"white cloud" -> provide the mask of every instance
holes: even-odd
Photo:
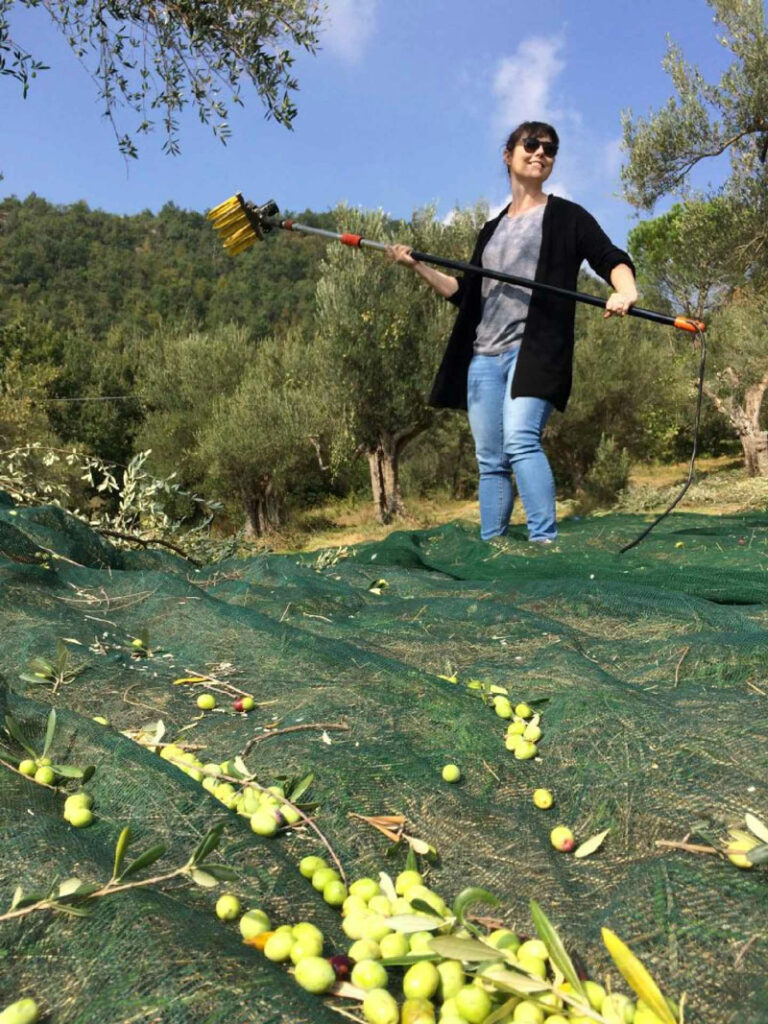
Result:
[[[328,52],[348,63],[356,63],[361,59],[365,47],[373,35],[376,25],[376,17],[379,0],[326,0],[326,15],[320,39],[322,47]]]
[[[510,130],[523,120],[540,120],[551,121],[564,113],[553,104],[552,94],[555,81],[566,64],[560,55],[563,45],[562,37],[532,36],[522,40],[512,56],[503,58],[499,63],[493,79],[493,91],[498,100],[493,122],[495,130]]]

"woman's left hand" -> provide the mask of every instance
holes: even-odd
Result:
[[[637,295],[626,292],[618,291],[614,291],[609,297],[606,302],[604,318],[608,318],[612,316],[625,316],[637,300]]]

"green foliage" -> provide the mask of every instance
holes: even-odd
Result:
[[[745,270],[756,265],[765,271],[768,234],[768,187],[766,157],[768,146],[768,38],[763,4],[752,0],[707,0],[720,31],[718,41],[734,58],[717,83],[708,82],[697,68],[687,62],[679,46],[670,42],[663,64],[671,79],[675,92],[664,107],[644,117],[634,117],[631,110],[623,114],[624,146],[629,158],[622,170],[625,197],[641,209],[651,209],[661,196],[682,191],[693,168],[701,161],[729,151],[731,159],[731,175],[721,196],[730,209],[732,236],[739,239],[734,261]]]
[[[715,380],[710,379],[710,386],[724,397],[731,393],[737,401],[744,401],[746,390],[760,383],[768,373],[768,291],[747,288],[736,293],[732,301],[713,316],[708,333],[712,367],[715,371]]]
[[[56,368],[46,364],[27,364],[20,349],[14,349],[4,355],[0,348],[0,445],[7,447],[30,440],[53,441],[54,437],[51,430],[49,420],[43,404],[48,386],[57,378]]]
[[[628,245],[636,264],[639,288],[644,292],[644,301],[654,308],[661,307],[673,314],[682,314],[699,319],[707,318],[712,309],[726,298],[729,289],[743,277],[743,268],[734,266],[733,257],[738,241],[735,235],[731,204],[720,196],[708,201],[693,200],[683,204],[676,204],[666,213],[656,218],[639,223],[629,234]]]
[[[202,471],[204,467],[207,489],[224,500],[235,496],[246,513],[248,532],[258,536],[279,522],[285,493],[291,482],[309,470],[316,459],[317,434],[321,426],[313,397],[315,393],[303,335],[295,328],[278,337],[262,340],[252,361],[244,367],[239,383],[232,393],[218,398],[213,404],[209,417],[200,427],[193,456]]]
[[[547,427],[545,441],[558,485],[571,492],[584,488],[603,436],[612,438],[618,450],[626,449],[631,459],[662,460],[675,455],[677,440],[681,435],[689,443],[688,427],[692,397],[691,382],[696,362],[678,333],[660,331],[657,327],[634,319],[604,319],[590,309],[578,308],[576,323],[576,351],[573,393],[565,416],[554,415]],[[585,290],[597,290],[593,281],[585,285]]]
[[[289,127],[297,111],[292,96],[299,85],[290,70],[295,59],[291,48],[314,52],[323,8],[316,0],[262,0],[256,5],[214,0],[201,4],[164,5],[160,10],[137,0],[16,0],[22,7],[44,9],[93,78],[121,150],[128,157],[137,157],[137,137],[153,131],[159,116],[165,138],[164,149],[171,154],[179,153],[179,115],[188,104],[194,106],[202,122],[211,125],[213,132],[225,142],[230,134],[227,118],[230,104],[243,105],[241,82],[250,82],[266,108],[267,116]],[[19,80],[26,97],[30,79],[46,67],[12,39],[10,20],[15,0],[5,0],[0,6],[0,73]],[[127,107],[141,118],[134,131],[120,134],[115,114],[120,106]]]
[[[581,509],[586,511],[599,505],[611,505],[628,484],[631,461],[627,448],[619,449],[613,437],[607,437],[603,434],[600,439],[592,464],[586,474],[584,482],[584,495],[580,504]]]

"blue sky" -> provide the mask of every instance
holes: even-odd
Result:
[[[717,44],[711,10],[704,0],[569,0],[330,0],[319,54],[297,59],[299,112],[293,133],[265,119],[256,93],[246,91],[246,107],[231,113],[232,139],[223,147],[191,112],[183,121],[181,156],[163,155],[161,132],[141,140],[140,158],[127,164],[118,151],[111,128],[102,117],[94,85],[42,10],[12,9],[11,23],[15,39],[52,67],[33,81],[26,101],[10,78],[0,79],[2,139],[0,195],[26,196],[32,191],[57,204],[85,199],[91,206],[118,213],[157,210],[169,200],[184,208],[204,210],[239,190],[254,201],[275,198],[282,210],[328,209],[342,201],[404,217],[432,202],[440,215],[483,199],[498,208],[508,193],[500,156],[505,137],[518,121],[530,117],[554,122],[561,136],[561,151],[548,188],[585,205],[620,245],[635,221],[632,209],[619,198],[620,112],[627,107],[644,114],[666,102],[672,87],[661,65],[668,33],[711,80],[719,75],[729,54]],[[131,128],[134,116],[125,110],[121,128]]]

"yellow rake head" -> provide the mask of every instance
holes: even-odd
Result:
[[[246,201],[240,192],[211,209],[207,214],[227,251],[234,256],[248,248],[258,240],[263,240],[264,234],[278,226],[269,220],[279,214],[279,210],[273,199],[259,207]]]

